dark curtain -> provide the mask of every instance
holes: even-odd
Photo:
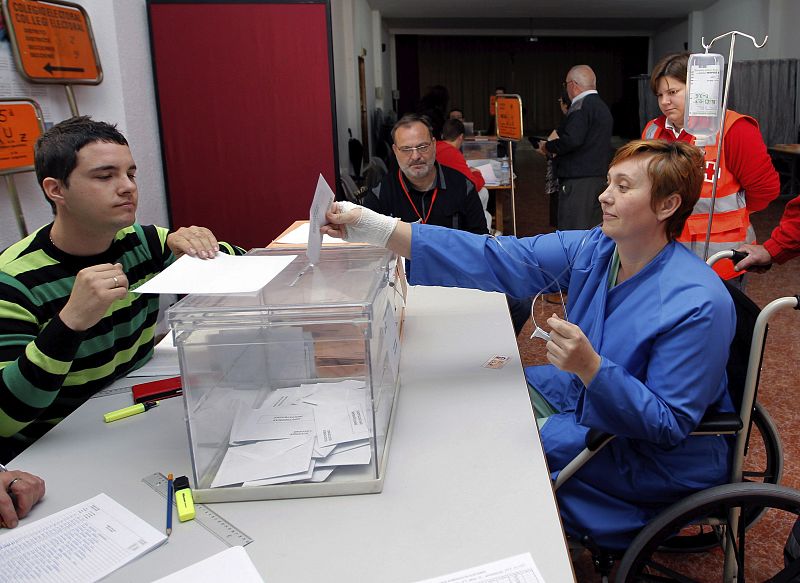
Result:
[[[639,136],[648,122],[653,119],[661,115],[657,100],[650,88],[650,75],[642,75],[637,80],[639,100]]]
[[[598,91],[611,109],[615,119],[615,134],[630,137],[636,136],[638,131],[638,98],[634,76],[647,70],[648,39],[639,37],[619,38],[579,38],[541,37],[535,42],[519,37],[398,36],[398,42],[404,47],[403,56],[398,52],[398,86],[401,96],[401,114],[409,111],[429,86],[444,85],[450,93],[449,107],[461,107],[468,121],[474,121],[476,129],[486,129],[489,124],[489,97],[497,86],[504,86],[508,92],[520,94],[523,100],[525,133],[529,135],[548,133],[558,125],[562,115],[557,102],[563,82],[570,67],[577,64],[589,64],[597,74]],[[403,72],[418,72],[418,83],[401,81],[409,76]]]
[[[798,113],[798,59],[775,59],[735,62],[732,70],[728,107],[740,113],[753,116],[758,122],[766,144],[797,143],[800,120]]]

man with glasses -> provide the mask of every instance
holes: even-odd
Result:
[[[365,196],[363,206],[385,215],[399,218],[404,221],[437,225],[480,234],[488,233],[482,206],[473,183],[457,170],[439,165],[436,161],[436,141],[432,135],[432,130],[427,118],[414,114],[401,117],[392,129],[393,148],[399,167],[398,172],[387,174],[379,185]]]
[[[393,149],[399,165],[399,170],[386,175],[380,184],[365,196],[362,205],[383,215],[399,218],[404,222],[430,224],[480,234],[488,234],[487,224],[480,199],[472,181],[459,171],[436,162],[437,143],[432,134],[432,128],[426,117],[410,113],[399,119],[392,129]],[[520,332],[530,313],[531,298],[519,300],[507,297],[516,335]],[[406,268],[410,276],[411,266],[407,261]]]
[[[588,65],[577,65],[568,72],[564,87],[572,103],[556,132],[558,137],[553,140],[539,142],[538,151],[544,155],[551,154],[555,156],[556,173],[560,186],[558,205],[558,229],[563,230],[588,229],[600,224],[602,217],[598,196],[606,188],[606,178],[611,151],[610,139],[612,134],[613,120],[610,110],[596,91],[596,76]]]

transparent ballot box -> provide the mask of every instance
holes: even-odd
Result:
[[[481,159],[497,159],[497,149],[498,143],[494,140],[481,140],[479,141],[464,141],[462,145],[462,152],[466,160]]]
[[[399,377],[400,339],[404,311],[405,275],[395,256],[384,249],[366,247],[322,249],[320,262],[312,267],[303,253],[281,249],[255,249],[247,255],[294,257],[285,269],[255,294],[189,295],[168,310],[168,319],[178,348],[196,501],[209,502],[372,493],[382,490]]]

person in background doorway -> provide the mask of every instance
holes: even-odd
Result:
[[[459,108],[454,108],[449,111],[448,115],[448,119],[455,119],[463,122],[464,118],[463,112],[464,111]]]
[[[551,226],[558,228],[558,205],[560,185],[555,171],[554,154],[546,154],[546,161],[545,184],[545,192],[548,196],[550,213],[549,216]],[[567,116],[571,101],[566,91],[562,89],[562,94],[557,100],[563,116]],[[555,128],[548,137],[547,140],[553,140],[558,138],[558,134]],[[536,151],[541,153],[541,149]]]
[[[494,136],[496,133],[496,110],[495,101],[496,97],[501,95],[506,94],[506,90],[504,86],[497,86],[494,91],[492,96],[490,98],[490,118],[489,125],[487,131],[487,136]]]
[[[432,128],[432,136],[436,139],[440,139],[443,126],[446,119],[447,106],[449,101],[449,93],[447,88],[441,85],[436,85],[429,88],[428,92],[421,98],[417,108],[417,114],[427,117]]]

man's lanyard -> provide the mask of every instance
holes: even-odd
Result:
[[[433,207],[435,203],[438,192],[438,187],[434,189],[430,206],[428,211],[424,219],[414,203],[407,188],[404,183],[401,170],[398,170],[398,179],[405,194],[415,213],[423,224],[427,223]],[[422,196],[424,197],[424,192]]]

